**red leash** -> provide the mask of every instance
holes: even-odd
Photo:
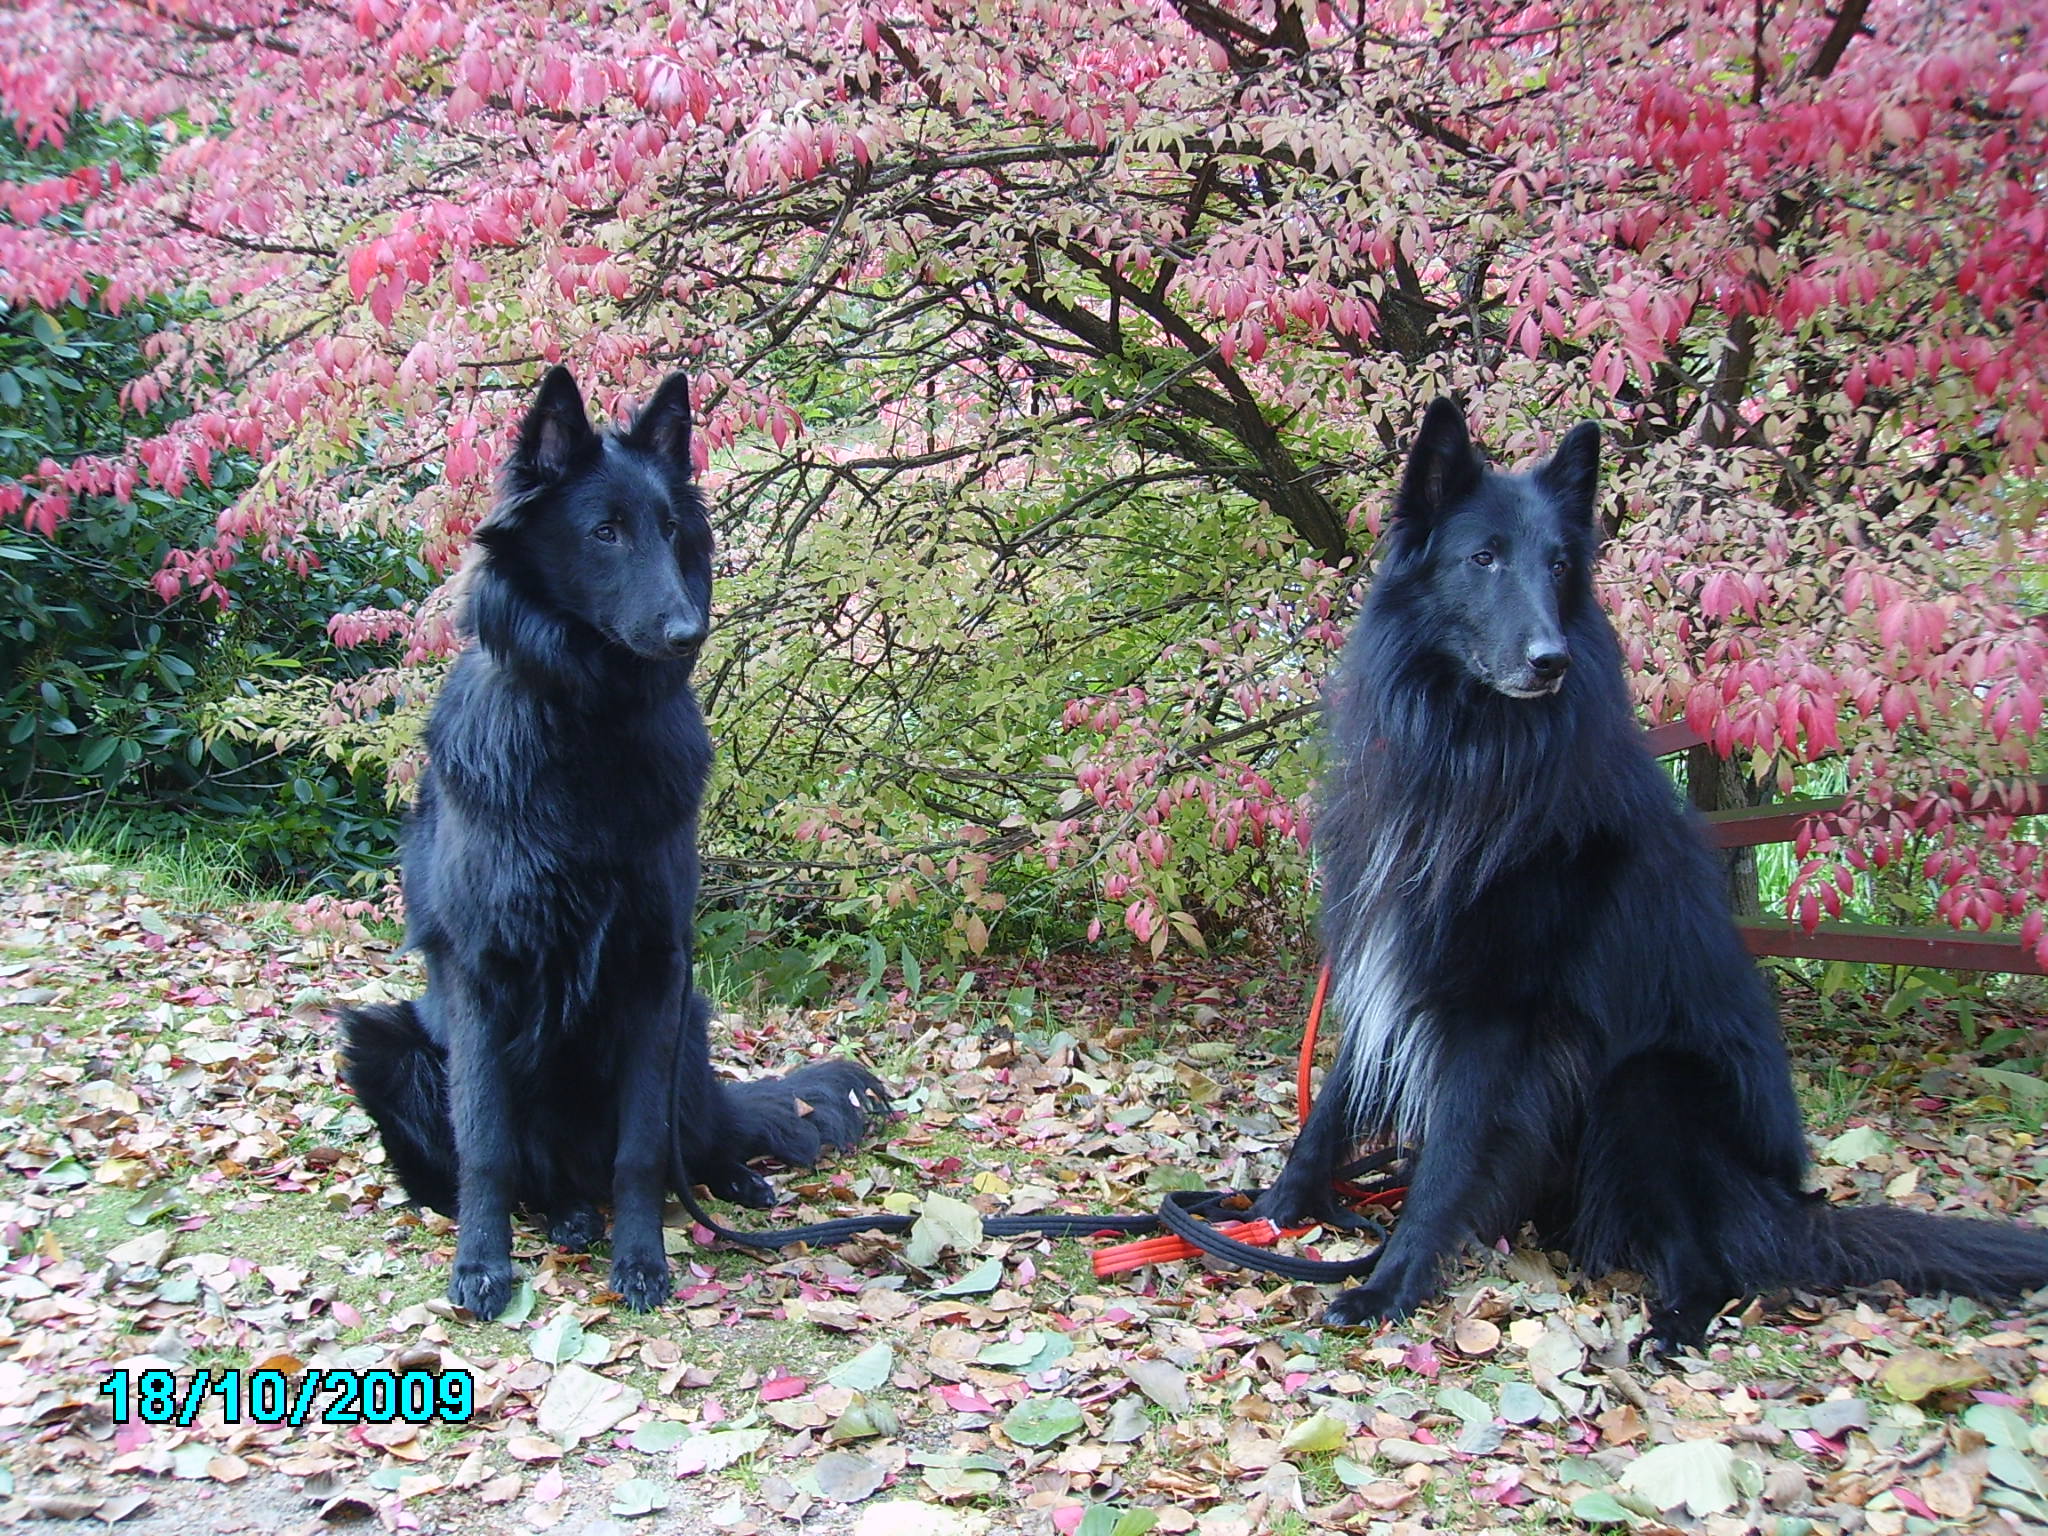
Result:
[[[1307,1017],[1302,1044],[1299,1051],[1296,1078],[1298,1117],[1298,1128],[1305,1127],[1312,1107],[1310,1081],[1313,1056],[1330,980],[1330,968],[1326,962],[1321,968]]]
[[[1154,1264],[1197,1256],[1201,1250],[1181,1237],[1170,1235],[1104,1247],[1091,1256],[1095,1275],[1102,1278]],[[1329,965],[1321,966],[1307,1017],[1298,1059],[1296,1079],[1299,1124],[1306,1125],[1312,1105],[1310,1078],[1315,1048],[1330,981]],[[1293,1238],[1315,1230],[1314,1224],[1278,1230],[1269,1220],[1218,1223],[1214,1231],[1250,1246],[1270,1246],[1284,1236]],[[1397,1204],[1405,1189],[1391,1189],[1369,1195],[1381,1204]],[[1369,1193],[1338,1184],[1340,1192],[1364,1196]]]

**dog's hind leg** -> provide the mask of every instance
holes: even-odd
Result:
[[[568,1252],[585,1252],[605,1235],[605,1220],[597,1207],[587,1204],[567,1204],[563,1208],[549,1211],[547,1233],[552,1244]]]
[[[1651,1315],[1651,1341],[1663,1353],[1698,1344],[1718,1309],[1744,1292],[1743,1275],[1770,1246],[1775,1220],[1768,1208],[1778,1193],[1754,1170],[1743,1166],[1733,1144],[1745,1133],[1741,1109],[1716,1068],[1702,1056],[1661,1050],[1631,1056],[1613,1068],[1593,1092],[1578,1158],[1578,1204],[1570,1248],[1583,1265],[1596,1272],[1615,1267],[1639,1268],[1653,1281],[1657,1299]]]

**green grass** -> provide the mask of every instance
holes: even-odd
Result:
[[[1329,1505],[1345,1495],[1346,1487],[1334,1468],[1336,1453],[1331,1451],[1300,1456],[1295,1462],[1304,1499],[1312,1506]]]
[[[193,1231],[180,1231],[163,1269],[175,1274],[179,1258],[204,1253],[226,1253],[259,1265],[289,1265],[307,1269],[306,1288],[331,1287],[334,1299],[354,1308],[364,1320],[338,1334],[342,1343],[356,1342],[373,1334],[392,1312],[439,1295],[445,1278],[441,1267],[424,1262],[425,1242],[416,1239],[403,1244],[395,1262],[381,1263],[374,1274],[364,1272],[361,1248],[345,1252],[340,1245],[352,1232],[326,1200],[312,1193],[264,1192],[237,1185],[233,1190],[198,1194],[181,1187],[180,1202],[141,1224],[130,1223],[127,1212],[143,1197],[141,1191],[103,1188],[82,1192],[80,1208],[52,1219],[48,1234],[70,1255],[92,1266],[104,1262],[107,1252],[159,1224],[205,1215],[208,1219]],[[237,1297],[261,1297],[265,1282],[253,1277],[240,1281]],[[211,1364],[247,1364],[229,1352]]]
[[[231,1192],[185,1193],[182,1204],[153,1218],[155,1224],[208,1216],[204,1226],[178,1234],[163,1271],[168,1277],[180,1273],[179,1258],[223,1252],[259,1266],[287,1265],[306,1269],[305,1291],[324,1290],[361,1317],[335,1334],[339,1345],[378,1341],[393,1314],[442,1296],[447,1270],[432,1252],[451,1243],[450,1236],[399,1219],[398,1209],[339,1225],[336,1210],[312,1193],[252,1194],[244,1185]],[[602,1337],[630,1330],[674,1339],[686,1359],[702,1366],[727,1385],[749,1370],[761,1375],[776,1366],[799,1375],[819,1377],[866,1346],[860,1334],[834,1334],[799,1321],[749,1317],[740,1327],[720,1329],[713,1348],[679,1309],[636,1318],[622,1312],[590,1326]],[[52,1219],[47,1234],[67,1255],[89,1265],[103,1264],[108,1251],[150,1229],[126,1219],[138,1191],[91,1188],[78,1191],[77,1207]],[[442,1323],[454,1348],[468,1357],[523,1351],[519,1334],[491,1322],[450,1317]],[[689,1257],[734,1280],[761,1262],[739,1253],[692,1251]],[[530,1276],[548,1247],[537,1230],[524,1223],[515,1228],[515,1254]],[[243,1351],[209,1346],[192,1356],[192,1366],[248,1367]],[[267,1281],[250,1275],[235,1290],[236,1306],[267,1299]],[[541,1296],[532,1315],[538,1321],[565,1304],[581,1307],[573,1283],[563,1298]],[[590,1290],[602,1287],[606,1262],[601,1250],[579,1262]],[[635,1366],[625,1378],[645,1392],[654,1392],[659,1372]],[[574,1263],[556,1254],[557,1266],[574,1274]]]
[[[107,864],[124,876],[130,873],[140,876],[140,889],[147,895],[199,909],[227,910],[255,902],[298,901],[309,892],[264,881],[251,873],[251,862],[232,830],[212,823],[194,823],[191,836],[177,839],[153,838],[111,812],[103,812],[65,827],[10,830],[9,840],[24,850],[57,854],[73,864]]]
[[[1071,1238],[1061,1238],[1054,1242],[1050,1252],[1034,1254],[1034,1259],[1041,1271],[1054,1275],[1073,1295],[1099,1295],[1103,1288],[1093,1270],[1093,1255],[1100,1245]]]
[[[1812,1376],[1816,1369],[1811,1339],[1800,1333],[1790,1333],[1776,1326],[1744,1327],[1739,1337],[1730,1341],[1723,1335],[1716,1335],[1716,1344],[1730,1343],[1726,1356],[1717,1356],[1714,1367],[1732,1383],[1802,1381]]]
[[[1843,1129],[1851,1117],[1863,1112],[1870,1093],[1870,1079],[1827,1065],[1816,1073],[1795,1073],[1795,1085],[1804,1121],[1810,1132],[1826,1135]]]

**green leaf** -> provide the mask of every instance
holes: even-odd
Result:
[[[1837,1166],[1852,1166],[1882,1158],[1893,1150],[1894,1142],[1874,1128],[1866,1125],[1851,1128],[1831,1139],[1820,1150],[1821,1159]]]
[[[1573,1517],[1588,1524],[1639,1523],[1642,1518],[1624,1506],[1610,1494],[1597,1490],[1577,1496],[1570,1506]]]
[[[1554,1417],[1555,1411],[1545,1396],[1530,1383],[1513,1381],[1504,1385],[1501,1391],[1498,1411],[1499,1416],[1514,1424],[1528,1424]]]
[[[985,1294],[994,1290],[1000,1285],[1003,1277],[1003,1264],[1001,1259],[992,1257],[979,1264],[953,1282],[934,1289],[931,1294],[938,1296],[961,1296]]]
[[[1992,1478],[2005,1485],[2040,1498],[2048,1498],[2048,1480],[2034,1459],[2011,1446],[1995,1445],[1986,1452],[1986,1469]]]
[[[941,1253],[946,1251],[969,1252],[981,1243],[983,1232],[982,1219],[978,1211],[965,1202],[943,1194],[934,1194],[926,1197],[905,1247],[905,1259],[919,1269],[929,1269]]]
[[[885,1341],[875,1344],[830,1370],[825,1378],[833,1385],[860,1392],[873,1392],[886,1384],[893,1371],[895,1358],[892,1346]]]
[[[563,1310],[535,1329],[530,1339],[530,1349],[534,1358],[553,1365],[579,1359],[585,1344],[585,1331],[571,1313]]]
[[[185,1211],[187,1204],[182,1192],[173,1185],[161,1184],[140,1192],[124,1214],[128,1224],[141,1228],[162,1215]]]
[[[36,1181],[46,1186],[62,1188],[74,1188],[92,1183],[91,1172],[74,1157],[67,1156],[45,1166],[36,1176]]]
[[[1580,1456],[1565,1456],[1555,1464],[1558,1481],[1596,1488],[1603,1488],[1612,1484],[1613,1476],[1606,1468],[1588,1458]]]
[[[537,1308],[538,1294],[528,1277],[521,1275],[506,1307],[494,1321],[500,1324],[510,1326],[525,1322]]]
[[[2013,1409],[2002,1404],[1976,1403],[1964,1410],[1961,1420],[1965,1425],[1983,1435],[1992,1445],[2023,1449],[2029,1445],[2029,1431],[2025,1419]]]
[[[674,1420],[654,1419],[637,1427],[631,1438],[632,1447],[637,1451],[650,1454],[671,1450],[688,1438],[692,1432],[689,1426]]]
[[[609,1513],[626,1518],[635,1518],[666,1509],[669,1505],[669,1491],[663,1483],[647,1478],[634,1478],[623,1481],[615,1487]]]
[[[976,1357],[976,1364],[1015,1371],[1021,1375],[1034,1375],[1072,1354],[1072,1341],[1065,1334],[1042,1329],[1015,1340],[995,1342],[983,1348]]]
[[[838,1417],[825,1431],[825,1439],[832,1444],[882,1435],[893,1435],[900,1432],[900,1422],[892,1408],[879,1400],[871,1399],[864,1393],[855,1391]]]
[[[1732,1508],[1740,1498],[1734,1475],[1735,1451],[1728,1445],[1712,1441],[1685,1441],[1654,1447],[1625,1468],[1617,1482],[1622,1488],[1639,1492],[1663,1512],[1683,1506],[1697,1518]]]
[[[1345,1444],[1349,1436],[1349,1426],[1342,1420],[1326,1412],[1317,1412],[1291,1425],[1282,1437],[1279,1447],[1283,1456],[1320,1454],[1337,1451]]]
[[[1078,1405],[1063,1397],[1033,1396],[1015,1406],[1001,1423],[1004,1434],[1015,1443],[1035,1448],[1049,1444],[1082,1428],[1084,1417]]]
[[[1381,1480],[1380,1473],[1348,1456],[1339,1455],[1332,1458],[1330,1465],[1331,1469],[1343,1484],[1352,1488],[1361,1488]]]
[[[1086,1511],[1077,1529],[1076,1536],[1145,1536],[1158,1523],[1158,1511],[1146,1508],[1096,1504]]]
[[[1436,1399],[1437,1405],[1444,1410],[1453,1414],[1467,1424],[1491,1424],[1495,1411],[1475,1394],[1459,1387],[1448,1387],[1439,1392]]]

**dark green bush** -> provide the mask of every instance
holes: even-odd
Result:
[[[212,545],[218,515],[248,484],[252,469],[243,456],[216,454],[209,485],[193,484],[177,496],[141,483],[125,503],[111,496],[76,496],[70,516],[48,532],[0,519],[0,815],[15,834],[113,818],[149,832],[192,838],[195,812],[211,837],[231,845],[255,879],[328,885],[389,862],[397,828],[376,773],[353,774],[315,756],[250,747],[205,730],[208,706],[310,668],[341,677],[393,659],[372,645],[337,653],[324,632],[327,615],[363,601],[393,607],[426,590],[430,575],[409,553],[369,533],[312,535],[310,574],[244,557],[222,574],[226,608],[187,591],[166,603],[151,585],[170,550]],[[110,312],[95,301],[45,310],[0,307],[0,487],[25,481],[43,461],[119,455],[128,439],[158,434],[189,408],[172,397],[143,413],[122,408],[121,387],[146,370],[145,341],[191,311],[194,300],[168,293]],[[139,129],[81,123],[63,151],[28,151],[0,128],[0,179],[23,182],[119,158],[131,172],[148,164],[152,145]]]

